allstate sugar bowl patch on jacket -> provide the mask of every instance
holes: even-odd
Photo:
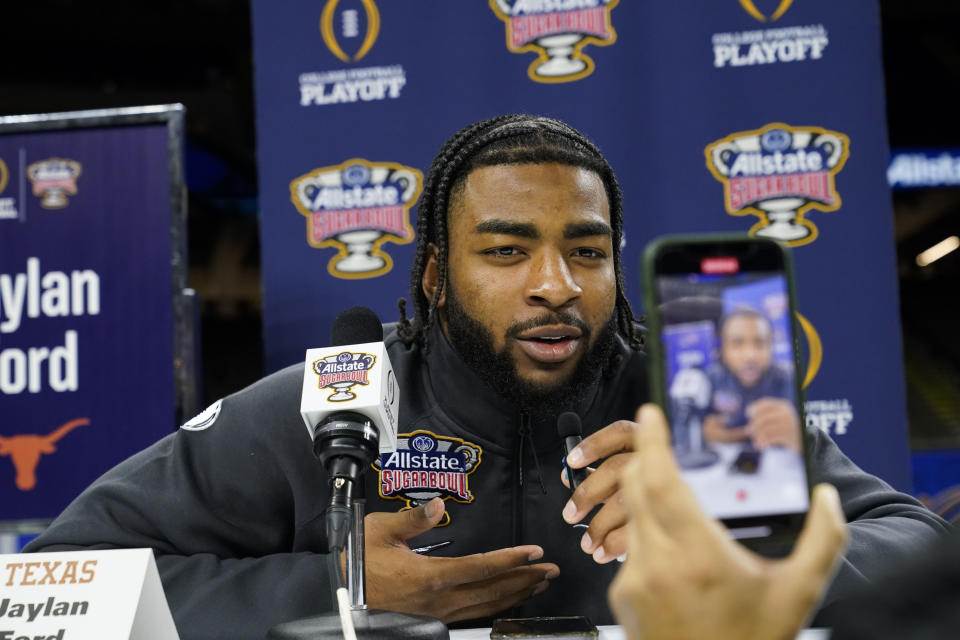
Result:
[[[469,476],[481,463],[482,449],[477,445],[455,437],[439,436],[426,430],[419,430],[406,434],[397,434],[397,451],[382,454],[372,465],[379,473],[379,493],[382,498],[405,500],[405,508],[412,508],[425,503],[436,497],[467,503],[473,502],[474,497],[469,488]],[[449,514],[445,512],[443,520],[437,526],[449,525],[450,519]]]

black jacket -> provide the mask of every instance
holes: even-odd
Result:
[[[153,547],[166,594],[182,638],[262,638],[273,624],[326,611],[331,601],[323,556],[327,477],[315,457],[299,409],[303,366],[296,364],[224,399],[214,420],[195,421],[117,466],[84,491],[27,550],[36,551],[138,547]],[[521,544],[537,544],[545,549],[544,561],[557,562],[562,573],[545,592],[525,603],[519,615],[586,615],[599,625],[614,622],[606,603],[606,590],[620,564],[597,565],[578,547],[583,530],[568,526],[559,515],[570,494],[560,483],[561,443],[556,431],[556,416],[527,415],[499,398],[468,368],[435,329],[428,356],[417,347],[407,348],[388,327],[386,343],[401,389],[400,442],[414,454],[459,455],[467,471],[459,476],[424,475],[409,457],[387,467],[387,477],[370,472],[366,488],[368,510],[392,511],[444,494],[450,521],[411,541],[411,547],[449,539],[456,541],[435,554],[458,556]],[[891,558],[908,554],[939,536],[946,525],[918,503],[854,466],[825,434],[812,433],[812,482],[829,481],[838,487],[850,525],[851,548],[827,600],[833,601],[876,574]],[[580,409],[585,435],[618,419],[631,418],[647,396],[645,357],[622,344]]]

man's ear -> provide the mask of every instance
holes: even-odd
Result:
[[[430,244],[427,249],[427,260],[421,280],[421,288],[428,301],[432,301],[439,283],[439,250],[436,245]],[[443,307],[445,303],[445,290],[441,292],[437,307]]]

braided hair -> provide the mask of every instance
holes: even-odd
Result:
[[[604,185],[609,205],[613,233],[612,242],[616,283],[615,315],[619,330],[633,348],[638,350],[643,344],[642,336],[634,328],[634,315],[625,294],[621,264],[622,224],[622,195],[614,172],[597,147],[579,132],[562,122],[550,118],[522,114],[501,116],[477,122],[462,129],[445,142],[435,157],[427,175],[418,207],[417,234],[418,242],[414,263],[411,270],[410,295],[414,305],[414,315],[412,321],[406,316],[406,300],[400,298],[398,331],[401,338],[408,346],[417,341],[426,348],[426,336],[435,319],[435,313],[447,276],[448,254],[448,211],[451,203],[462,189],[470,172],[482,167],[510,164],[533,164],[556,163],[582,168],[597,173]],[[432,298],[428,300],[422,290],[421,282],[430,254],[429,245],[437,246],[439,279]]]

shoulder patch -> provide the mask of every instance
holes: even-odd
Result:
[[[406,503],[402,510],[416,507],[436,497],[461,503],[473,503],[474,497],[469,488],[468,477],[480,464],[483,450],[478,445],[453,437],[439,436],[426,430],[418,430],[410,433],[397,435],[397,451],[383,454],[372,465],[379,473],[379,494],[383,499],[402,499]],[[445,526],[451,521],[447,511],[438,526]]]
[[[182,425],[180,429],[191,431],[202,431],[212,426],[217,419],[220,413],[223,400],[219,399],[208,407],[203,411]]]

